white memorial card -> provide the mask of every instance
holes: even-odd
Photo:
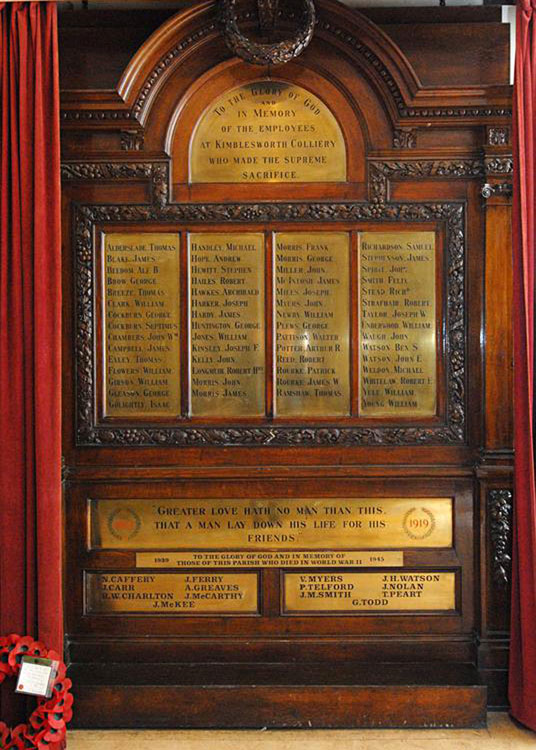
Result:
[[[52,693],[52,686],[59,666],[59,662],[43,658],[31,656],[23,656],[21,662],[21,668],[19,674],[16,688],[16,692],[38,696],[50,697]]]

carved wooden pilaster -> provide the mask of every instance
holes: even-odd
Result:
[[[491,547],[491,579],[496,586],[503,587],[510,583],[511,576],[512,523],[513,501],[513,492],[509,489],[490,489],[488,493],[488,511]]]

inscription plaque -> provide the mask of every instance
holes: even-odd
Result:
[[[336,232],[296,233],[275,234],[275,336],[276,340],[275,411],[277,416],[348,416],[350,408],[349,303],[349,234]]]
[[[283,598],[285,613],[302,612],[317,612],[330,613],[337,612],[411,610],[440,611],[455,609],[455,572],[409,572],[325,573],[292,573],[284,574]]]
[[[252,416],[263,415],[265,411],[265,373],[264,250],[264,235],[249,233],[197,233],[189,235],[190,270],[191,386],[191,416]]]
[[[144,568],[177,567],[243,567],[247,566],[266,567],[390,567],[404,566],[403,551],[369,552],[345,551],[317,551],[311,550],[246,552],[242,551],[234,551],[228,552],[214,550],[204,552],[136,553],[136,567]]]
[[[394,549],[418,547],[450,547],[452,543],[452,498],[397,498],[233,499],[124,499],[96,499],[90,501],[91,547],[96,548],[179,550],[235,550],[288,549],[321,550]]]
[[[360,415],[365,416],[418,417],[433,416],[436,412],[437,369],[435,261],[435,234],[431,232],[408,232],[388,233],[364,232],[359,234],[360,342]]]
[[[278,81],[263,80],[246,84],[224,94],[211,104],[201,118],[192,138],[190,153],[190,178],[192,183],[249,183],[344,182],[346,178],[346,151],[344,139],[338,122],[322,100],[302,87]]]
[[[119,573],[86,573],[86,594],[87,610],[89,614],[108,613],[150,613],[179,615],[215,612],[256,614],[258,610],[258,576],[253,573],[230,573],[204,574],[163,573],[147,574],[123,572]]]
[[[103,284],[104,288],[103,315],[104,341],[104,417],[175,417],[180,415],[180,378],[179,335],[180,331],[179,290],[179,235],[170,233],[109,233],[104,236]]]

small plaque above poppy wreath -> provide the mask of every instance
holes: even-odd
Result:
[[[53,660],[59,663],[52,687],[51,698],[37,697],[37,706],[30,716],[27,723],[20,724],[13,728],[0,721],[0,750],[12,749],[23,750],[34,748],[41,750],[62,750],[65,746],[66,726],[72,717],[73,696],[69,691],[72,684],[66,677],[66,667],[58,654],[30,636],[20,636],[14,633],[0,638],[0,684],[8,677],[17,677],[21,668],[21,664],[23,656],[34,656]]]

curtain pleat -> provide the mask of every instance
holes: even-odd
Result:
[[[536,102],[536,49],[535,18],[536,0],[520,0],[517,9],[517,34],[513,132],[514,162],[513,243],[514,263],[514,344],[515,366],[514,381],[515,447],[514,514],[511,635],[509,694],[512,716],[536,731],[536,491],[534,461],[534,387],[535,365],[534,361],[535,291],[535,230],[536,124],[534,119]]]
[[[59,87],[56,2],[0,3],[0,82],[1,104],[0,148],[0,635],[14,632],[36,636],[48,646],[62,652],[63,636],[61,581],[61,290]]]

